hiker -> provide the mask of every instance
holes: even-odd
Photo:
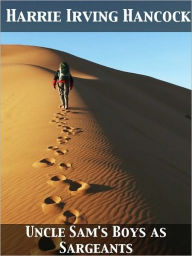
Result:
[[[54,89],[56,89],[56,85],[58,85],[58,88],[60,96],[62,106],[64,109],[68,109],[68,101],[69,89],[70,91],[73,87],[73,79],[70,73],[70,69],[69,65],[65,62],[62,62],[59,67],[59,70],[56,71],[53,82]]]

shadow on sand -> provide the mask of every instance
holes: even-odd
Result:
[[[89,193],[95,193],[108,191],[113,189],[113,187],[108,186],[100,184],[90,184],[90,188],[86,191]]]
[[[103,67],[103,75],[99,76],[96,69],[94,74],[100,78],[97,80],[89,80],[76,78],[76,89],[82,99],[89,108],[89,110],[102,129],[104,134],[112,146],[112,152],[118,156],[121,170],[134,176],[137,182],[137,189],[146,201],[149,201],[152,214],[157,222],[166,223],[190,223],[190,194],[184,184],[188,184],[190,165],[190,143],[186,144],[190,139],[190,126],[188,121],[189,115],[185,116],[186,113],[190,112],[190,91],[184,88],[171,84],[146,76],[112,70],[105,70]],[[174,178],[175,183],[173,189],[172,178],[167,179],[168,173],[174,177],[180,175],[183,181]],[[99,190],[99,187],[93,185],[93,191]],[[176,198],[186,198],[184,203],[182,199],[177,202]],[[159,207],[153,207],[158,199]],[[172,162],[172,166],[167,164],[167,161]],[[159,209],[166,209],[166,211],[159,211]],[[185,145],[185,152],[182,146]]]

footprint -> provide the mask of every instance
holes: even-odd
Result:
[[[90,187],[90,185],[88,183],[80,181],[73,181],[69,179],[65,179],[64,182],[65,183],[69,186],[69,191],[70,189],[71,194],[75,195],[76,194],[85,194],[88,190]]]
[[[60,135],[57,139],[57,142],[60,144],[64,144],[68,142],[71,138],[66,136],[64,138],[61,136]]]
[[[55,247],[54,243],[52,239],[47,237],[41,237],[39,240],[39,244],[38,242],[39,248],[40,250],[45,251],[51,250],[55,249]]]
[[[66,218],[65,223],[66,224],[74,224],[76,220],[76,218],[77,218],[75,214],[70,211],[65,211],[63,214],[64,217]]]
[[[63,181],[66,180],[66,176],[65,176],[61,174],[57,175],[56,175],[52,177],[51,178],[51,179],[47,181],[48,184],[54,186],[60,185],[63,184]]]
[[[68,225],[75,224],[86,224],[87,222],[85,216],[85,215],[80,214],[80,212],[78,210],[74,209],[70,209],[65,211],[57,217],[55,223],[58,224],[64,224]]]
[[[54,150],[52,151],[56,150],[60,149],[56,146],[48,146],[47,150]]]
[[[63,144],[67,143],[67,141],[59,141],[58,143],[62,145]]]
[[[64,128],[68,130],[69,129],[71,129],[71,127],[65,125]]]
[[[41,159],[41,160],[34,163],[33,162],[33,167],[38,168],[45,167],[49,167],[54,165],[55,163],[55,159],[53,158],[43,158],[45,159]]]
[[[53,146],[48,146],[47,150],[48,149],[49,150],[53,150]]]
[[[84,131],[80,128],[76,128],[67,126],[63,126],[64,130],[63,128],[63,132],[67,133],[69,135],[75,135],[80,133]]]
[[[44,214],[55,214],[60,212],[63,208],[65,204],[61,201],[61,197],[57,196],[49,196],[51,197],[47,197],[44,201],[42,205],[42,210]]]
[[[63,138],[67,141],[71,140],[71,138],[67,136],[66,136]]]
[[[34,240],[35,244],[35,248],[31,250],[31,255],[58,255],[60,250],[60,243],[62,242],[62,238],[57,237],[48,237],[42,236],[44,237],[36,238]],[[47,233],[49,234],[49,232]],[[51,233],[50,235],[51,236]]]
[[[64,170],[68,169],[72,167],[72,164],[70,163],[60,163],[59,166],[59,168],[63,170],[64,168]]]
[[[72,127],[69,129],[69,132],[73,135],[75,135],[82,132],[84,131],[80,128],[76,128]]]
[[[65,182],[69,187],[69,190],[72,191],[77,191],[81,186],[82,185],[77,182],[73,181],[69,179],[66,179]]]
[[[58,136],[60,137],[57,137],[57,142],[61,142],[65,140],[64,139],[62,136]]]
[[[61,136],[57,138],[57,142],[60,144],[64,144],[68,141],[66,140],[62,137]]]
[[[59,150],[55,150],[54,154],[55,152],[55,155],[63,155],[67,153],[69,151],[67,150],[63,150],[57,149]]]
[[[47,197],[44,201],[45,204],[57,204],[61,202],[61,197],[57,196],[50,196],[52,197]]]
[[[64,116],[63,115],[63,113],[57,112],[56,115]]]
[[[64,132],[68,135],[72,135],[73,130],[68,126],[67,127],[66,125],[62,127],[64,128],[63,131]]]
[[[68,133],[70,131],[67,129],[63,129],[63,132]]]
[[[57,142],[59,143],[57,144],[60,144],[61,145],[66,143],[68,141],[61,140]]]
[[[50,179],[53,181],[61,181],[62,179],[62,181],[66,179],[67,178],[63,175],[58,175],[54,176]]]

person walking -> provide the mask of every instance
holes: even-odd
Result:
[[[56,89],[56,86],[58,86],[58,89],[60,96],[61,103],[63,108],[67,110],[68,109],[69,95],[69,91],[72,90],[73,86],[73,77],[71,76],[69,64],[65,62],[61,62],[59,66],[59,70],[56,71],[53,82],[54,89]]]

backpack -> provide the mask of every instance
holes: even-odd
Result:
[[[63,80],[70,77],[70,71],[69,66],[66,62],[62,62],[60,65],[59,70],[59,80]]]

